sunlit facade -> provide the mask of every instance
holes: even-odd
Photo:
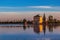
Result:
[[[43,20],[42,16],[40,16],[39,23],[42,24]]]
[[[35,17],[34,15],[33,22],[35,25],[39,24],[37,25],[42,24],[43,20],[42,16],[36,15]]]

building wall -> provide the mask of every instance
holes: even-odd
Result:
[[[38,16],[34,17],[33,22],[34,20],[34,24],[38,25],[36,24],[42,24],[43,20],[42,16],[36,17]]]

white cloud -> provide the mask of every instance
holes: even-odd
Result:
[[[50,6],[26,6],[29,8],[53,8]]]
[[[23,7],[0,7],[1,8],[53,8],[50,6],[25,6]]]
[[[60,11],[60,6],[28,6],[16,7],[1,7],[0,5],[0,13],[1,11],[4,12],[2,11],[6,12],[4,11],[8,12],[11,11],[9,12],[13,12],[17,11],[15,12],[20,11]]]
[[[0,7],[1,8],[5,8],[12,9],[23,8],[60,8],[60,6],[24,6],[20,7]]]

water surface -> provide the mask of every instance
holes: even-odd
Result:
[[[21,24],[0,24],[0,40],[60,40],[60,26],[55,26],[51,25],[45,26],[47,25],[29,25],[25,26]]]

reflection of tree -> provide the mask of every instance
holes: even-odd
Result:
[[[28,27],[29,28],[30,28],[29,24]]]
[[[48,24],[48,26],[49,32],[53,32],[53,25],[52,24]]]
[[[45,35],[46,29],[46,24],[43,24],[43,31]]]
[[[26,30],[26,26],[23,26],[23,29]]]
[[[28,24],[25,25],[24,23],[23,28],[25,30],[27,29],[25,28],[30,28],[30,25]],[[27,26],[26,27],[26,25],[27,25]]]

